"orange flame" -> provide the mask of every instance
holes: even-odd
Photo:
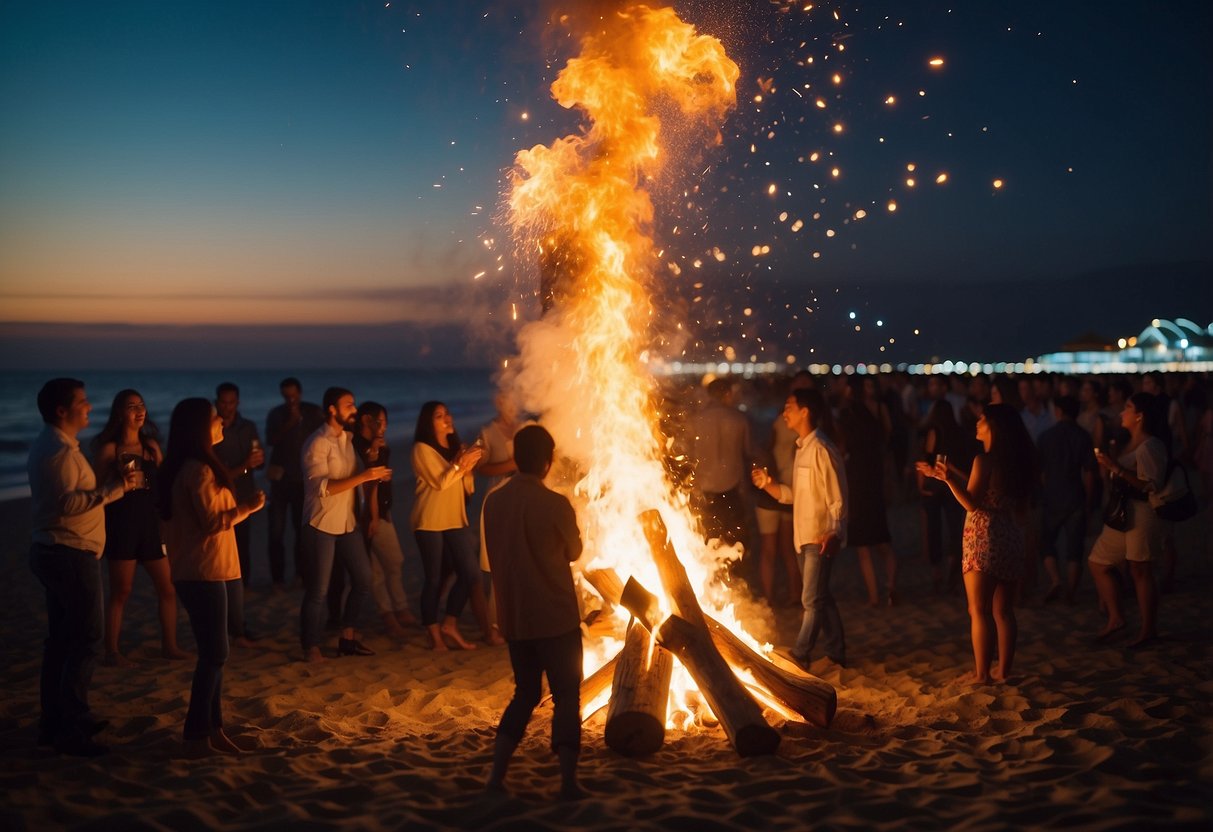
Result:
[[[509,216],[523,255],[539,256],[545,316],[525,326],[519,336],[520,361],[510,364],[515,373],[508,381],[526,408],[538,414],[578,473],[573,497],[587,544],[584,568],[614,567],[624,581],[632,575],[654,591],[662,590],[637,518],[646,509],[658,508],[705,607],[724,622],[736,622],[723,589],[708,590],[721,554],[703,543],[682,494],[669,483],[662,460],[669,441],[660,433],[655,384],[645,364],[656,313],[649,288],[657,262],[652,236],[654,208],[649,189],[659,182],[672,145],[694,130],[720,143],[718,124],[736,101],[737,67],[716,38],[700,34],[671,9],[637,5],[599,20],[594,31],[581,39],[581,53],[569,61],[550,88],[558,104],[583,111],[587,125],[578,133],[519,152],[510,179]],[[594,668],[609,656],[587,649],[587,667]]]

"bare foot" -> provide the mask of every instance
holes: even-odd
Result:
[[[436,652],[447,652],[449,649],[439,633],[431,632],[426,632],[430,642],[430,649]]]
[[[477,649],[477,645],[465,640],[456,627],[449,628],[443,627],[440,632],[443,637],[451,642],[457,649],[468,650],[473,650]]]
[[[1117,633],[1125,628],[1125,623],[1121,621],[1117,623],[1108,623],[1105,627],[1096,637],[1096,641],[1105,641],[1109,640]]]
[[[215,751],[226,754],[235,755],[242,753],[242,749],[238,746],[224,733],[222,729],[217,729],[210,734],[209,741],[211,746]]]
[[[484,641],[491,646],[499,646],[505,644],[505,640],[501,635],[499,630],[494,626],[484,638]]]
[[[306,650],[304,656],[304,661],[310,663],[317,663],[327,661],[327,658],[322,653],[319,647],[311,647]]]
[[[258,646],[258,642],[243,635],[235,637],[230,642],[235,646],[243,648],[254,648]]]
[[[163,658],[170,660],[183,660],[193,658],[193,654],[185,651],[175,646],[162,648],[161,654]]]
[[[1147,646],[1153,643],[1158,638],[1156,633],[1151,632],[1141,634],[1138,638],[1128,644],[1127,647],[1131,649],[1135,649]]]
[[[991,680],[988,674],[983,676],[974,671],[963,674],[957,679],[957,683],[963,685],[985,685],[989,684]]]
[[[106,666],[128,668],[136,666],[136,662],[122,654],[117,652],[106,652],[101,663]]]

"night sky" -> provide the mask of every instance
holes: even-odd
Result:
[[[532,264],[515,261],[499,208],[505,174],[516,151],[574,131],[578,120],[549,99],[547,86],[576,48],[578,30],[612,4],[453,3],[6,3],[0,9],[0,337],[7,366],[53,365],[81,348],[95,361],[207,364],[188,344],[222,324],[226,344],[261,344],[264,361],[333,362],[299,343],[298,332],[321,326],[355,355],[368,338],[389,345],[384,364],[492,364],[510,344],[509,304],[531,289]],[[973,360],[1022,359],[1090,329],[1111,336],[1133,334],[1157,315],[1213,320],[1212,17],[1205,4],[933,3],[798,4],[674,3],[682,17],[721,39],[741,70],[737,108],[722,126],[719,148],[681,147],[657,193],[661,303],[693,326],[688,357],[718,356],[730,345],[742,359],[921,361],[937,354]],[[13,346],[48,341],[37,357]]]

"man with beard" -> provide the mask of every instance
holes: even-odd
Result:
[[[356,487],[369,482],[390,479],[391,471],[384,466],[372,466],[359,471],[351,434],[357,411],[352,392],[343,388],[333,387],[326,390],[322,402],[326,422],[303,444],[302,463],[305,478],[303,545],[305,593],[301,609],[301,639],[305,661],[313,662],[325,660],[321,650],[325,617],[325,600],[335,559],[339,557],[351,577],[352,586],[342,622],[337,655],[373,655],[373,651],[356,639],[355,625],[370,596],[371,574],[363,536],[358,530],[355,508]]]

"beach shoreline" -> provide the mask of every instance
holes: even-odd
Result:
[[[367,641],[379,655],[308,665],[298,660],[297,621],[301,589],[275,593],[255,568],[247,602],[249,626],[264,639],[256,649],[234,648],[225,672],[225,717],[229,733],[249,751],[238,758],[182,759],[179,746],[193,663],[159,660],[154,595],[143,573],[128,606],[122,644],[138,664],[130,670],[98,667],[92,686],[92,707],[112,724],[101,738],[114,750],[96,761],[64,757],[35,746],[38,670],[45,625],[41,590],[28,570],[28,501],[1,502],[4,636],[9,693],[0,709],[0,782],[7,797],[0,819],[3,828],[273,829],[304,824],[310,829],[550,828],[802,829],[809,825],[856,829],[935,828],[999,829],[1067,826],[1080,829],[1194,827],[1210,822],[1213,770],[1210,754],[1210,562],[1207,512],[1181,529],[1180,591],[1161,599],[1161,642],[1142,651],[1090,643],[1102,620],[1088,578],[1074,607],[1029,603],[1020,610],[1020,650],[1012,683],[975,687],[955,683],[971,662],[963,599],[930,595],[930,573],[916,555],[902,555],[901,605],[867,609],[853,555],[843,554],[835,584],[848,633],[849,668],[840,669],[821,659],[813,668],[839,691],[838,715],[828,730],[772,719],[783,738],[776,756],[741,759],[719,728],[667,732],[664,748],[650,758],[626,759],[604,747],[602,712],[585,725],[581,771],[592,798],[572,805],[555,802],[556,764],[547,747],[550,711],[540,708],[511,768],[509,798],[482,794],[497,719],[513,690],[505,649],[433,654],[418,629],[408,644],[396,647],[368,621]],[[897,549],[912,552],[915,507],[898,503],[892,509]],[[799,622],[794,610],[777,610],[775,628],[786,640]],[[406,571],[414,594],[420,566],[406,539]],[[255,558],[264,561],[262,529],[254,530]],[[194,644],[181,611],[181,645]]]

